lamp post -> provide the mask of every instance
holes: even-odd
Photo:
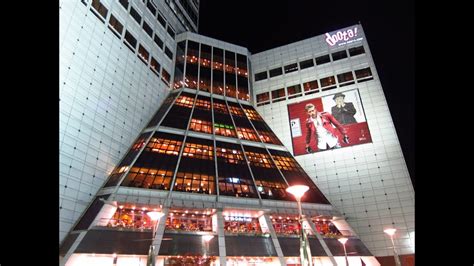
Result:
[[[308,191],[309,187],[305,185],[296,185],[289,187],[285,190],[296,198],[298,206],[299,216],[300,237],[300,257],[302,266],[313,266],[312,260],[311,253],[309,246],[308,239],[306,233],[303,228],[303,218],[301,204],[301,199],[305,192]]]
[[[205,246],[206,250],[204,256],[204,258],[207,258],[208,248],[209,250],[209,244],[210,240],[214,238],[214,235],[203,235],[202,237],[205,242]]]
[[[345,257],[345,262],[346,266],[350,265],[349,264],[348,262],[346,249],[345,244],[348,240],[348,238],[340,238],[337,240],[341,243],[342,243],[344,251]]]
[[[394,233],[395,235],[396,229],[394,228],[387,228],[389,229],[385,229],[384,232],[389,235],[391,240],[394,254],[395,262],[395,263],[397,266],[401,266],[400,260],[396,250],[393,238]]]
[[[149,248],[149,251],[146,266],[155,266],[156,260],[156,256],[155,247],[153,244],[155,237],[157,222],[164,214],[162,212],[154,211],[149,211],[151,212],[147,212],[147,214],[150,218],[152,221],[152,242]]]

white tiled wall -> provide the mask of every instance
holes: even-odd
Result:
[[[60,200],[60,243],[89,204],[114,167],[126,153],[131,144],[149,121],[169,91],[165,84],[132,52],[80,1],[68,1],[60,1],[60,140],[60,178],[59,182]],[[109,10],[107,20],[111,12],[124,24],[124,28],[133,31],[138,42],[147,46],[151,55],[172,75],[172,61],[154,44],[152,40],[127,13],[117,1],[101,1]],[[175,43],[145,8],[141,1],[132,1],[148,21],[153,21],[152,26],[169,48],[175,52]]]
[[[413,239],[414,235],[414,191],[382,88],[367,44],[365,39],[349,47],[353,47],[363,44],[366,52],[365,54],[310,68],[253,83],[254,95],[291,85],[370,66],[375,80],[355,84],[323,92],[257,107],[258,111],[288,149],[292,152],[292,147],[287,106],[289,104],[355,88],[359,89],[373,143],[320,152],[295,157],[337,210],[345,215],[348,222],[375,256],[388,256],[392,254],[390,238],[382,232],[386,227],[394,227],[398,229],[395,238],[395,244],[401,254],[414,253]],[[253,55],[251,59],[253,75],[262,71],[304,60],[348,48],[344,47],[330,48],[325,41],[325,35],[315,37]],[[364,37],[359,24],[359,35]]]

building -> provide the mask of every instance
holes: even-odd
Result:
[[[380,122],[369,115],[379,112],[366,103],[369,93],[379,94],[381,108],[387,107],[360,24],[359,34],[351,43],[337,48],[315,47],[299,54],[291,53],[277,60],[266,60],[278,51],[320,42],[321,36],[254,55],[245,48],[191,33],[196,30],[199,3],[194,1],[74,1],[61,2],[60,133],[60,180],[61,258],[70,265],[101,263],[145,263],[150,243],[155,245],[159,263],[170,264],[186,259],[204,263],[236,264],[245,257],[246,263],[290,264],[298,261],[298,242],[294,234],[297,208],[282,188],[301,181],[312,187],[302,208],[308,217],[305,226],[321,233],[310,235],[311,249],[317,263],[344,261],[344,250],[334,238],[340,235],[350,236],[348,246],[350,265],[378,265],[373,256],[390,256],[390,239],[380,237],[383,226],[392,226],[384,220],[372,223],[380,232],[364,230],[362,223],[386,216],[378,203],[401,204],[386,215],[393,222],[403,219],[408,234],[413,229],[412,208],[412,189],[405,193],[401,185],[386,188],[390,194],[410,196],[378,200],[370,218],[354,219],[361,211],[350,211],[351,206],[360,208],[363,204],[343,205],[335,201],[332,184],[346,182],[331,175],[326,161],[349,152],[365,158],[369,149],[381,154],[380,167],[405,167],[397,157],[393,165],[390,157],[401,153],[395,133],[388,145],[379,142],[381,135],[373,132],[387,127],[394,133],[387,108],[388,120]],[[270,112],[274,108],[302,101],[352,90],[363,102],[370,141],[366,144],[296,157],[299,165],[287,150],[292,150],[288,111]],[[340,62],[358,60],[359,65],[345,62],[347,70],[339,66],[332,53],[362,45],[363,49],[358,58],[353,54]],[[344,84],[340,81],[324,88],[320,69],[328,69],[349,79]],[[157,226],[156,238],[151,239],[151,221],[144,213],[154,208],[165,214]],[[278,63],[285,70],[285,74],[262,78],[264,72],[275,69]],[[361,172],[357,179],[373,183],[380,175]],[[376,198],[376,193],[386,189],[384,183],[379,190],[361,187],[367,198]],[[284,86],[270,100],[261,100],[265,93],[274,91],[272,86]],[[291,89],[297,75],[304,91],[296,92]],[[356,164],[368,172],[374,161],[367,160]],[[409,174],[395,176],[395,168],[391,173],[390,183],[402,180]],[[320,67],[319,54],[324,52],[330,62]],[[348,71],[365,76],[350,83]],[[410,244],[397,242],[402,254],[414,253],[403,249]],[[306,89],[304,83],[315,80],[318,88]],[[371,85],[366,87],[358,86],[364,78]],[[308,161],[316,161],[318,171]],[[349,222],[356,230],[351,229],[344,217],[348,217]],[[263,118],[254,109],[255,102]],[[351,193],[349,201],[357,194]]]

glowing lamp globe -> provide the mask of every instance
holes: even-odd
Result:
[[[160,219],[164,214],[165,213],[154,211],[149,211],[151,212],[147,212],[147,214],[150,218],[152,221],[156,221]]]
[[[293,185],[295,186],[291,186],[286,189],[287,192],[293,195],[298,199],[299,199],[303,196],[305,192],[309,190],[309,187],[305,185]]]
[[[345,244],[348,240],[348,238],[339,238],[338,241],[344,245],[345,245]]]
[[[395,234],[396,230],[397,229],[391,228],[387,228],[389,229],[385,229],[384,232],[390,236],[393,236]]]

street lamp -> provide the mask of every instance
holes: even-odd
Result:
[[[342,243],[344,249],[345,259],[346,266],[350,265],[349,264],[348,262],[346,249],[345,244],[348,240],[348,238],[340,238],[337,240],[341,243]]]
[[[202,238],[204,240],[206,245],[205,246],[206,250],[204,256],[204,258],[207,258],[207,253],[209,248],[209,244],[210,240],[214,238],[214,235],[203,235]]]
[[[312,260],[311,253],[309,246],[308,239],[306,233],[303,228],[303,218],[301,206],[301,199],[305,192],[308,191],[309,187],[305,185],[296,185],[289,187],[285,190],[296,198],[298,206],[299,216],[300,237],[300,257],[302,266],[313,266]]]
[[[152,221],[152,242],[149,248],[149,251],[146,266],[155,266],[156,260],[156,256],[155,247],[153,244],[155,237],[157,222],[164,214],[164,213],[156,211],[149,211],[151,212],[147,212],[147,214],[150,218]]]
[[[401,266],[400,260],[396,250],[393,238],[394,233],[395,235],[396,229],[394,228],[387,228],[389,229],[385,229],[384,232],[389,235],[392,243],[394,255],[395,260],[395,264],[398,266]]]

